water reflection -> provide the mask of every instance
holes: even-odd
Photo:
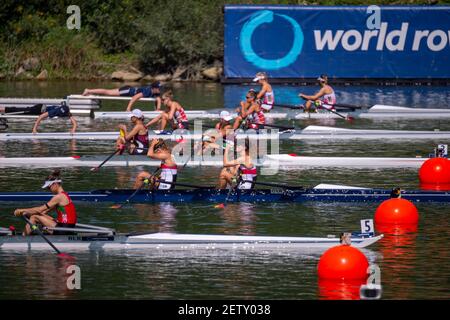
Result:
[[[225,206],[225,208],[219,211],[219,216],[224,220],[224,225],[220,227],[218,232],[225,234],[231,234],[238,235],[236,234],[247,235],[255,235],[256,226],[257,218],[255,210],[256,206],[252,204],[248,203],[239,203]]]
[[[417,250],[416,246],[417,232],[417,225],[383,225],[377,224],[376,228],[379,232],[384,234],[384,238],[378,242],[380,252],[383,257],[381,269],[381,275],[382,283],[388,283],[392,287],[402,288],[396,295],[396,299],[409,299],[413,297],[415,286],[415,282],[417,271]]]

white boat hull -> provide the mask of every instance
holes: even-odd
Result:
[[[324,140],[374,140],[383,139],[387,141],[394,141],[402,139],[430,140],[445,139],[450,139],[450,131],[441,131],[437,130],[431,131],[382,130],[358,129],[349,129],[321,126],[309,126],[302,130],[292,130],[276,133],[273,130],[271,134],[243,133],[237,134],[237,138],[266,139],[299,140],[307,141]],[[35,134],[29,133],[4,133],[0,134],[0,141],[15,140],[70,140],[74,139],[79,140],[115,140],[119,137],[119,132],[79,132],[72,134],[65,132],[53,132],[51,133],[39,133]],[[201,140],[206,133],[197,133],[186,131],[180,131],[176,133],[168,134],[162,134],[158,131],[149,131],[149,139],[160,138],[174,140],[186,139],[197,140]]]
[[[335,237],[325,238],[303,237],[246,236],[216,235],[175,234],[167,233],[156,233],[134,236],[116,236],[112,237],[102,236],[85,237],[77,236],[48,236],[49,240],[60,250],[122,250],[135,249],[158,250],[214,250],[218,249],[237,250],[280,250],[284,249],[301,250],[325,250],[329,248],[340,244],[339,239]],[[31,236],[27,237],[17,236],[2,236],[0,239],[0,250],[28,251],[33,250],[54,250],[39,236]],[[352,246],[359,248],[364,248],[376,242],[384,236],[382,235],[366,238],[352,238]]]
[[[279,170],[288,170],[293,168],[314,167],[361,168],[419,168],[429,158],[394,158],[372,157],[322,157],[296,156],[285,154],[267,155],[262,159],[257,162],[258,166],[272,167],[278,165]],[[87,157],[30,157],[0,158],[0,168],[13,167],[33,167],[37,168],[52,167],[94,167],[99,165],[108,155],[103,156]],[[159,166],[161,162],[152,160],[144,156],[115,156],[103,166],[113,167],[140,166]],[[217,156],[215,160],[200,160],[193,159],[188,162],[186,166],[191,167],[208,166],[215,167],[219,167],[223,166],[222,156]],[[181,160],[177,162],[185,164],[186,160]]]

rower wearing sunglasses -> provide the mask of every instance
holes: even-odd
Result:
[[[77,222],[77,215],[75,207],[69,195],[64,190],[62,187],[62,181],[59,170],[56,170],[48,176],[42,188],[51,191],[54,196],[47,202],[43,205],[35,207],[16,209],[14,213],[15,216],[21,216],[26,215],[33,225],[38,224],[42,225],[44,227],[53,228],[57,227],[62,228],[74,228]],[[32,231],[31,227],[27,224],[23,233],[23,235],[30,235]],[[55,219],[48,214],[51,210],[55,210],[57,214],[57,218]],[[62,234],[60,231],[58,234]]]
[[[238,129],[241,125],[241,123],[245,121],[245,129],[253,129],[257,130],[263,128],[265,123],[265,118],[263,110],[256,100],[257,98],[257,94],[254,90],[250,90],[246,95],[246,101],[241,103],[241,108],[239,116],[235,120],[233,127],[234,130]]]

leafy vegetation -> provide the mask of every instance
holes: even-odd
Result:
[[[81,30],[67,30],[66,21],[69,15],[66,11],[72,0],[3,0],[0,4],[0,19],[3,23],[0,27],[0,73],[12,78],[24,59],[31,57],[38,57],[51,78],[96,78],[109,75],[114,69],[130,66],[136,67],[145,73],[153,74],[174,71],[178,66],[188,70],[192,67],[206,66],[223,59],[223,5],[230,1],[220,0],[85,0],[80,4],[81,14]],[[232,4],[279,4],[350,5],[365,4],[359,0],[336,1],[328,0],[321,1],[257,0],[235,0]],[[441,1],[429,0],[422,1],[406,0],[397,1],[377,0],[375,4],[385,5],[394,4],[449,4],[450,0]]]

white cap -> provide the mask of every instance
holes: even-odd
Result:
[[[221,111],[220,114],[220,118],[226,121],[231,121],[233,118],[230,114],[229,112],[224,110],[225,111]]]
[[[143,112],[139,109],[134,109],[129,115],[130,118],[135,117],[139,118],[143,118],[144,117]]]
[[[253,82],[257,82],[258,81],[266,78],[267,76],[265,72],[259,72],[255,75],[255,79],[254,77]]]
[[[55,183],[62,183],[62,180],[60,179],[56,180],[49,180],[45,181],[44,186],[43,184],[42,189],[45,189],[49,187]]]
[[[211,136],[205,135],[203,137],[203,141],[206,142],[211,142],[212,139]]]

